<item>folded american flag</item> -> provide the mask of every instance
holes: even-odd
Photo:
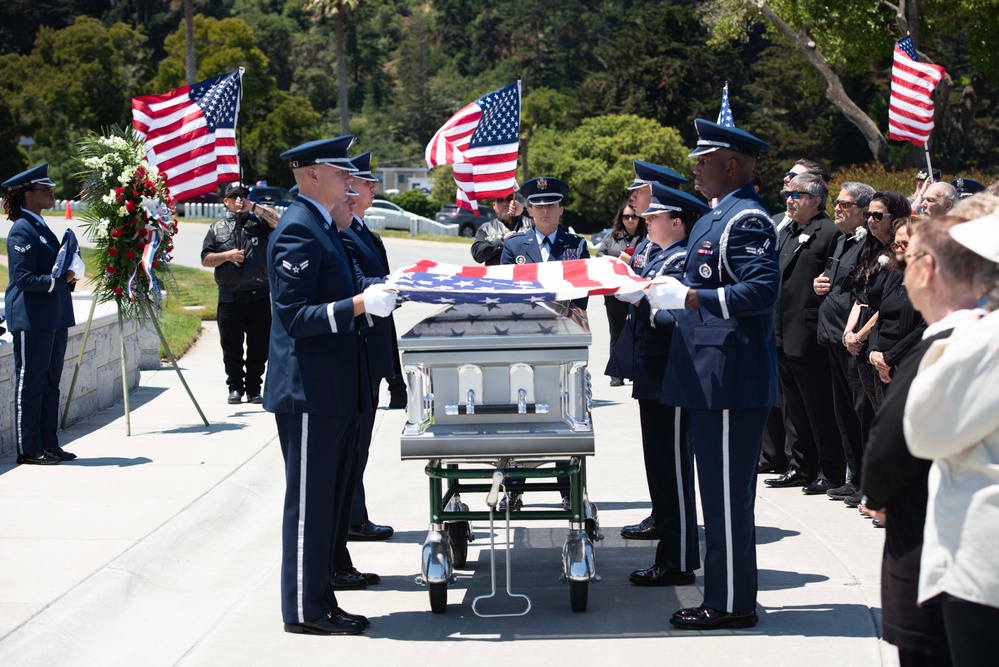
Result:
[[[430,260],[424,260],[399,270],[388,279],[387,285],[398,289],[401,295],[409,301],[445,304],[471,303],[483,305],[507,303],[526,303],[570,300],[592,295],[626,294],[644,290],[651,282],[635,275],[627,264],[616,258],[600,257],[587,259],[517,265],[467,266],[440,264]]]

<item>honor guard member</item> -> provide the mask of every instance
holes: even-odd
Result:
[[[59,386],[68,339],[68,328],[75,324],[71,295],[78,278],[72,270],[57,276],[53,271],[61,243],[44,221],[41,212],[54,206],[53,182],[48,177],[46,163],[16,175],[1,184],[7,191],[3,198],[4,212],[13,223],[7,239],[9,282],[5,296],[6,324],[12,335],[15,367],[14,384],[15,391],[14,410],[18,464],[57,464],[77,457],[59,446],[57,436],[60,391]]]
[[[560,229],[559,222],[564,210],[562,203],[569,193],[568,183],[553,177],[539,177],[525,182],[520,189],[520,194],[526,198],[528,214],[534,221],[534,228],[511,236],[505,242],[500,264],[527,264],[554,261],[565,261],[590,258],[588,244],[584,238]],[[511,509],[517,508],[520,493],[510,492],[502,499],[500,509],[505,509],[507,501],[511,504]],[[585,311],[588,301],[588,296],[570,302],[577,307]],[[569,509],[569,495],[567,490],[562,492],[562,504],[564,509]],[[557,482],[568,484],[568,478],[558,477]],[[519,483],[523,480],[512,480]]]
[[[645,586],[689,585],[694,582],[699,556],[691,446],[687,413],[679,407],[663,405],[659,402],[674,323],[672,311],[654,309],[640,291],[636,302],[632,305],[630,323],[634,327],[632,361],[633,397],[638,400],[646,471],[653,511],[655,536],[659,539],[654,563],[651,567],[633,572],[629,578],[633,584]],[[651,202],[642,214],[648,225],[648,237],[634,254],[646,257],[642,270],[635,270],[642,277],[652,280],[666,276],[682,278],[687,251],[687,237],[695,221],[710,208],[690,194],[653,182],[651,186]]]
[[[360,415],[360,437],[358,451],[357,478],[352,499],[348,531],[348,540],[382,540],[390,538],[394,531],[391,527],[374,524],[368,518],[363,481],[363,475],[367,464],[381,380],[402,376],[394,320],[390,317],[379,320],[361,333],[366,347],[368,380],[372,390],[371,409]],[[354,189],[359,193],[353,198],[356,202],[349,226],[338,233],[364,277],[382,281],[390,273],[385,247],[378,235],[368,229],[362,217],[373,201],[376,185],[379,181],[370,170],[371,153],[367,152],[350,159],[358,171],[353,173]],[[357,575],[356,571],[345,571],[334,574],[346,580]]]
[[[718,205],[698,220],[689,238],[683,281],[668,277],[649,288],[652,307],[670,310],[676,319],[660,400],[664,405],[684,408],[689,416],[705,526],[704,603],[698,607],[678,610],[669,621],[686,630],[750,627],[756,624],[757,575],[754,506],[757,466],[764,426],[770,409],[778,404],[777,377],[773,311],[779,283],[776,238],[771,219],[750,182],[759,152],[770,149],[766,143],[741,130],[697,118],[698,147],[693,151],[695,186],[708,200],[718,198]]]
[[[671,168],[635,159],[633,165],[635,175],[633,183],[626,188],[631,192],[629,203],[638,211],[643,211],[649,208],[652,196],[651,185],[655,183],[675,188],[689,181]],[[627,539],[657,539],[654,517],[650,515],[637,524],[627,525],[621,529],[621,536]],[[661,248],[640,244],[632,257],[631,267],[639,276],[644,268],[644,264],[650,253],[655,254]]]
[[[293,170],[300,192],[281,218],[267,245],[273,312],[264,407],[274,413],[285,463],[286,485],[282,530],[281,601],[286,632],[329,635],[359,633],[369,623],[365,617],[344,612],[338,605],[331,578],[333,551],[340,531],[347,528],[358,434],[358,417],[371,400],[357,328],[367,322],[364,313],[384,317],[394,309],[395,296],[377,284],[358,294],[352,262],[333,224],[330,210],[347,199],[353,166],[346,155],[353,136],[309,142],[282,154]]]

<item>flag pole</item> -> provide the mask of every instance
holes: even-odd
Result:
[[[238,67],[239,77],[239,96],[237,104],[237,116],[236,120],[237,132],[237,158],[239,162],[239,176],[238,183],[244,184],[243,173],[243,163],[241,158],[242,150],[242,123],[239,122],[241,117],[243,92],[242,78],[246,68]]]
[[[933,183],[934,181],[930,153],[927,141],[924,145],[924,149],[926,162],[927,166],[927,183]]]

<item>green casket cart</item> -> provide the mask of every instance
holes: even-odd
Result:
[[[407,421],[401,437],[401,459],[426,459],[430,488],[429,534],[422,548],[422,574],[418,581],[428,587],[432,612],[441,613],[446,609],[448,585],[456,581],[455,568],[465,567],[472,521],[489,521],[492,541],[494,514],[499,496],[509,480],[522,480],[511,492],[563,491],[567,487],[555,478],[568,477],[570,509],[506,509],[507,533],[510,521],[567,520],[568,531],[562,553],[562,579],[568,583],[571,609],[585,611],[589,583],[596,578],[592,543],[600,537],[596,506],[588,501],[586,490],[586,458],[594,454],[588,350],[591,339],[585,312],[561,301],[528,304],[452,305],[418,323],[398,341],[408,388]],[[487,494],[481,511],[471,511],[461,498],[473,494]],[[495,542],[491,554],[493,592],[495,596]],[[479,616],[520,615],[530,610],[529,597],[527,609],[519,614],[486,614],[473,607]],[[507,594],[527,598],[510,592],[510,561],[507,557]]]

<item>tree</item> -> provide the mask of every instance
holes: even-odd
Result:
[[[531,142],[532,174],[536,176],[547,175],[561,178],[569,184],[571,193],[567,207],[568,218],[576,217],[588,229],[598,229],[607,225],[626,193],[625,188],[634,179],[633,160],[640,159],[669,166],[682,174],[689,174],[692,164],[679,133],[652,120],[632,115],[607,115],[583,120],[577,128],[566,133],[547,128],[538,129]]]
[[[306,0],[304,7],[313,13],[318,22],[332,17],[335,21],[335,41],[337,66],[338,100],[341,136],[349,133],[348,93],[344,30],[344,12],[357,6],[359,0]]]

